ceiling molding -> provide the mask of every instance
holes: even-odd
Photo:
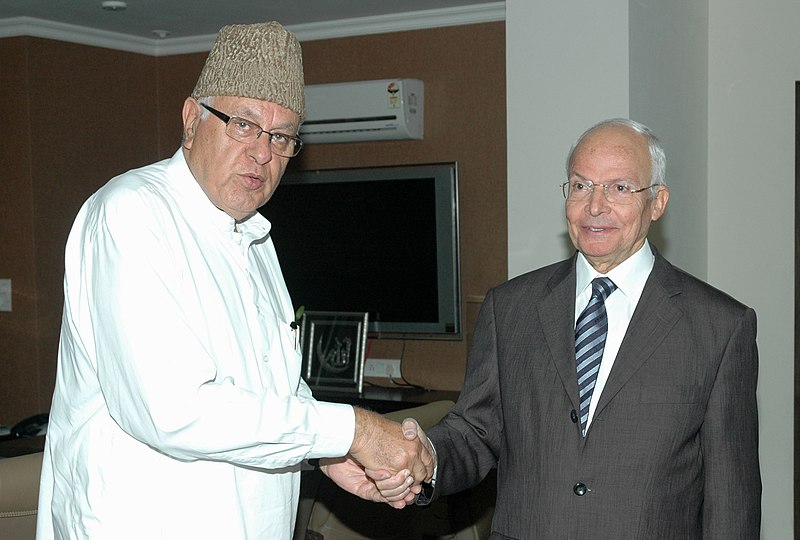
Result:
[[[298,37],[299,41],[308,41],[413,30],[501,21],[505,21],[505,1],[482,4],[408,12],[388,15],[346,19],[335,21],[297,25],[289,27]]]
[[[23,36],[28,36],[113,49],[150,55],[154,55],[156,51],[156,40],[63,23],[28,17],[14,17],[0,20],[0,38]]]
[[[401,13],[286,26],[302,41],[309,41],[441,27],[505,21],[505,1],[473,5]],[[140,37],[30,17],[0,18],[0,38],[27,36],[55,40],[155,56],[165,56],[209,51],[217,34],[178,38],[157,39]]]

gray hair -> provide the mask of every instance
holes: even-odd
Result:
[[[650,191],[650,198],[655,196],[657,190],[656,185],[666,185],[666,157],[662,144],[656,135],[646,126],[633,120],[625,118],[615,118],[602,121],[587,129],[576,141],[572,146],[567,157],[566,166],[567,177],[569,177],[576,149],[581,145],[585,138],[601,128],[609,126],[615,126],[626,127],[644,136],[647,140],[651,164],[651,179],[650,183],[654,186]]]
[[[214,98],[216,96],[211,96],[207,97],[201,97],[197,99],[198,103],[207,105],[213,108]],[[201,106],[200,111],[200,120],[205,120],[211,114],[208,110]]]

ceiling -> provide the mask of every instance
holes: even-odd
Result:
[[[368,33],[367,27],[374,29],[393,24],[401,30],[416,27],[445,26],[450,19],[453,25],[504,19],[504,2],[487,2],[483,0],[199,0],[125,0],[126,8],[115,11],[102,9],[103,0],[0,0],[0,37],[27,35],[86,42],[87,40],[64,38],[63,34],[91,36],[95,38],[145,45],[152,41],[169,42],[190,41],[215,35],[222,25],[234,23],[247,23],[277,20],[297,33],[300,39],[320,39],[335,36],[325,29],[349,27],[349,35]],[[166,37],[159,36],[159,31],[166,31]]]

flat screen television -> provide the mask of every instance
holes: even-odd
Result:
[[[308,311],[369,312],[369,333],[374,337],[409,337],[458,338],[461,330],[457,164],[452,163],[287,172],[270,200],[259,211],[272,223],[271,234],[295,309],[302,307]]]

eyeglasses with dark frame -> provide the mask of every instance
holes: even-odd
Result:
[[[597,183],[579,178],[576,178],[560,184],[564,198],[569,201],[579,201],[587,199],[597,186],[602,186],[606,199],[611,202],[621,204],[630,204],[634,199],[633,195],[663,184],[656,183],[640,188],[631,188],[628,180],[619,180],[606,184]]]
[[[199,104],[226,124],[225,129],[226,134],[235,140],[245,143],[250,143],[258,139],[262,133],[266,133],[269,137],[269,145],[271,152],[279,156],[286,157],[296,157],[304,145],[300,138],[276,131],[267,131],[258,125],[246,119],[239,117],[232,117],[205,104],[201,103]]]

